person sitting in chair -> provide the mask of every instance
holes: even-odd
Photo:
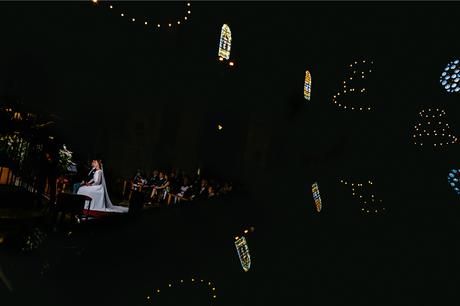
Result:
[[[81,186],[84,186],[90,184],[94,181],[94,173],[96,172],[95,163],[97,162],[96,160],[92,160],[91,166],[91,170],[90,171],[84,180],[78,183],[75,183],[73,186],[73,191],[72,193],[76,194]]]
[[[95,169],[94,175],[92,180],[88,182],[84,185],[79,188],[77,194],[86,195],[92,199],[90,208],[87,202],[84,208],[90,210],[110,212],[128,212],[128,208],[113,205],[109,197],[103,172],[102,168],[102,164],[100,160],[93,160],[93,166]]]
[[[170,183],[168,179],[168,176],[163,173],[164,172],[159,172],[159,177],[154,186],[150,197],[152,202],[153,202],[156,196],[158,196],[158,200],[160,200],[164,198],[165,194],[165,192],[169,186]]]

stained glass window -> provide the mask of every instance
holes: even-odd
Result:
[[[319,188],[317,183],[314,183],[312,186],[312,190],[314,202],[318,213],[319,212],[320,212],[322,207],[322,203],[319,191]]]
[[[305,75],[304,92],[304,97],[306,100],[310,100],[311,94],[311,75],[309,71],[307,70]]]
[[[228,60],[230,58],[231,44],[232,37],[231,36],[231,31],[228,25],[224,24],[222,27],[221,32],[219,47],[219,58]]]
[[[251,264],[251,260],[249,252],[249,249],[246,240],[244,236],[243,236],[241,237],[240,237],[235,240],[235,244],[238,254],[240,261],[244,271],[247,272],[250,268]]]

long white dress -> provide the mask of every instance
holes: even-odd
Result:
[[[92,198],[90,210],[92,211],[115,212],[125,213],[128,212],[128,208],[120,206],[113,205],[110,199],[108,194],[106,185],[104,175],[102,170],[97,170],[94,174],[93,183],[88,186],[81,186],[78,190],[77,194],[80,194],[88,196]],[[88,201],[85,205],[85,209],[88,209],[89,204]]]

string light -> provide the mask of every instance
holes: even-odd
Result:
[[[114,4],[107,5],[102,3],[97,0],[91,0],[91,2],[99,7],[106,7],[110,10],[115,12],[117,14],[119,13],[121,17],[125,17],[130,17],[130,20],[134,23],[139,22],[145,26],[150,28],[157,29],[161,29],[163,24],[167,28],[173,28],[173,26],[179,26],[186,23],[182,21],[187,21],[192,12],[191,9],[191,3],[187,1],[185,6],[186,10],[184,11],[183,15],[175,20],[167,21],[169,22],[164,22],[156,23],[152,22],[150,27],[150,18],[145,17],[143,18],[139,18],[132,16],[128,15],[130,14],[118,8],[118,2],[116,5]]]
[[[222,130],[223,128],[224,127],[220,124],[218,124],[217,128],[219,129],[217,130]]]
[[[317,212],[320,212],[322,207],[322,203],[319,191],[318,183],[317,185],[316,181],[313,185],[312,183],[312,189],[313,197]]]
[[[458,195],[460,195],[459,180],[460,173],[460,169],[453,169],[449,172],[448,177],[448,181],[449,185],[453,188],[454,192]]]
[[[426,145],[434,147],[443,147],[455,143],[459,140],[453,134],[450,130],[449,124],[444,122],[446,114],[446,112],[437,108],[435,109],[422,110],[418,114],[420,118],[420,122],[418,122],[414,125],[412,139],[413,137],[413,144],[421,146]]]
[[[217,297],[216,288],[211,281],[207,281],[201,278],[198,283],[197,278],[191,278],[189,283],[182,278],[179,282],[169,282],[166,288],[165,285],[162,291],[159,287],[152,292],[146,296],[148,302],[156,303],[160,295],[164,295],[166,293],[173,292],[169,290],[180,289],[185,285],[191,285],[197,287],[204,287],[208,289],[210,298],[213,302]]]
[[[338,92],[333,96],[332,100],[335,105],[341,108],[350,110],[355,111],[370,111],[372,108],[368,105],[364,105],[364,103],[360,103],[356,100],[362,100],[362,96],[368,93],[365,88],[363,82],[372,71],[373,61],[362,60],[361,62],[356,61],[349,65],[349,73],[343,82],[342,90]]]
[[[376,214],[383,213],[386,209],[382,205],[383,201],[381,199],[377,199],[375,195],[370,192],[371,187],[373,184],[373,182],[369,180],[367,183],[356,182],[354,183],[348,182],[344,180],[340,180],[340,184],[341,183],[351,188],[352,196],[358,200],[361,206],[361,211],[365,214]]]
[[[440,82],[444,89],[448,92],[460,92],[460,62],[459,60],[456,60],[449,62],[442,73],[440,77]]]

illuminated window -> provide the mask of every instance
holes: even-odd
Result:
[[[440,82],[444,89],[448,92],[460,92],[460,62],[459,60],[456,60],[449,62],[442,73],[440,78]]]
[[[249,249],[246,240],[244,236],[240,237],[236,237],[235,244],[238,254],[242,267],[245,272],[249,271],[251,264],[251,257],[250,259]]]
[[[313,197],[317,212],[320,212],[322,207],[321,197],[320,196],[318,184],[316,182],[312,185],[312,189]]]
[[[231,36],[231,31],[228,25],[224,24],[222,27],[221,32],[219,47],[219,54],[218,52],[219,58],[220,58],[228,60],[230,58],[231,44],[232,37]]]
[[[306,100],[310,100],[311,94],[311,75],[309,71],[307,70],[305,75],[304,92],[304,97]]]
[[[458,195],[460,195],[460,185],[459,183],[460,169],[454,169],[450,171],[448,175],[448,181],[449,185],[453,188],[454,192]]]

